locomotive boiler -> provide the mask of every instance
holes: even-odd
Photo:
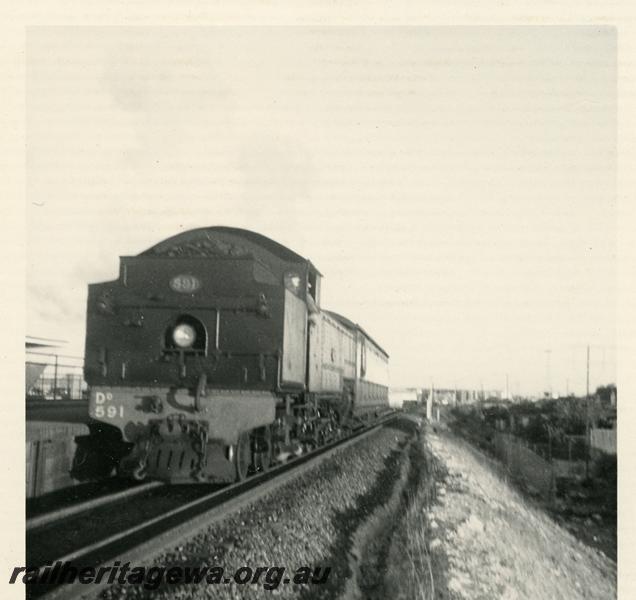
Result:
[[[311,262],[275,241],[254,232],[228,227],[206,227],[178,234],[135,256],[121,258],[117,280],[89,285],[85,356],[85,378],[90,387],[89,416],[117,441],[117,467],[120,474],[138,479],[149,477],[172,481],[234,481],[330,441],[363,421],[375,417],[388,409],[388,355],[360,326],[338,314],[320,308],[321,274]]]

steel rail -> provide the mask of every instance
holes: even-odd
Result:
[[[108,494],[101,495],[91,499],[30,518],[26,519],[26,530],[31,531],[53,523],[59,522],[68,518],[104,505],[113,503],[134,496],[165,484],[159,481],[153,481]]]

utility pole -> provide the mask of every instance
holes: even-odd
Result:
[[[509,376],[507,372],[506,374],[506,400],[510,400],[509,387]]]
[[[587,348],[586,375],[586,397],[590,398],[589,397],[589,386],[590,364],[590,347],[588,344]]]
[[[589,374],[590,352],[590,347],[588,344],[587,348],[586,371],[586,479],[589,478],[589,461],[591,445],[590,434],[591,436],[590,427],[590,409],[589,386]]]
[[[550,362],[551,349],[545,350],[546,354],[546,385],[549,399],[553,398],[552,397],[551,381]]]
[[[57,392],[58,382],[57,384],[58,376],[58,356],[59,355],[55,354],[54,373],[54,379],[53,396],[53,400],[57,400]]]

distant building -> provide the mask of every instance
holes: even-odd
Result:
[[[396,407],[402,407],[405,402],[418,402],[420,399],[419,389],[415,388],[391,388],[389,391],[389,405]]]
[[[486,390],[480,390],[449,388],[438,388],[429,386],[422,388],[397,387],[389,389],[389,401],[392,406],[402,407],[404,402],[426,404],[432,392],[432,406],[456,406],[488,401],[495,404],[502,402],[503,391],[498,389]]]

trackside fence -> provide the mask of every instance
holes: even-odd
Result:
[[[597,450],[609,455],[616,455],[617,451],[617,439],[616,435],[617,431],[616,429],[604,429],[592,428],[590,432],[590,444],[593,449]]]
[[[83,358],[72,356],[30,351],[26,351],[25,378],[26,400],[79,400],[85,397],[87,387],[83,378]]]
[[[496,433],[493,440],[494,450],[498,458],[502,461],[511,477],[522,481],[549,501],[554,498],[555,488],[555,472],[553,464],[540,456],[525,445],[517,438],[510,434]]]

